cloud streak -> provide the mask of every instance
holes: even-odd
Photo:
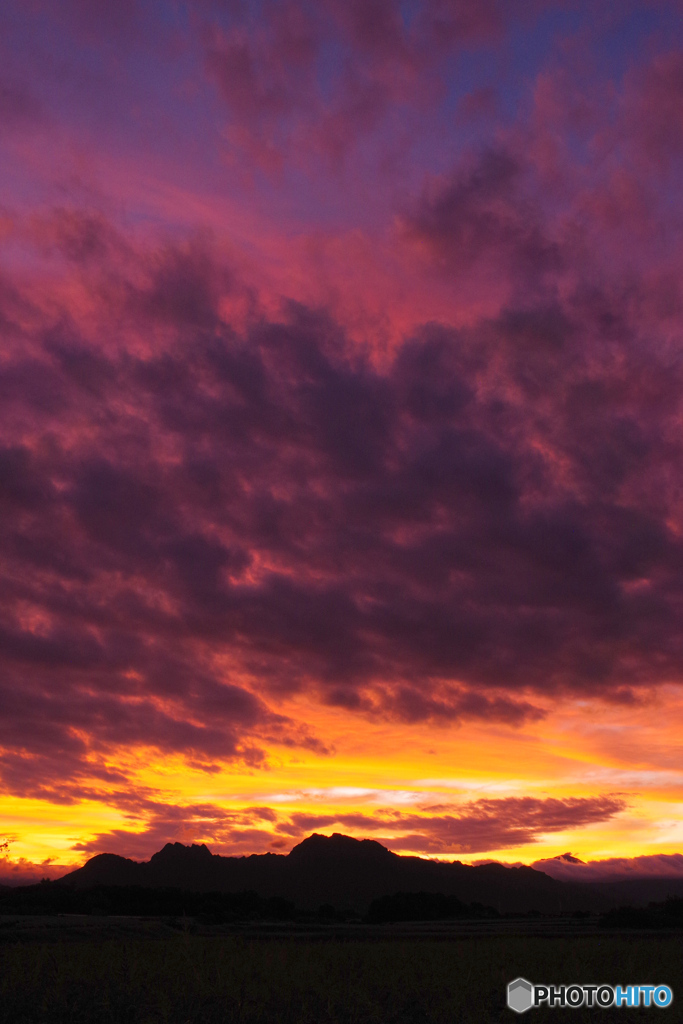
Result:
[[[425,807],[422,813],[407,814],[398,811],[375,818],[364,814],[316,815],[302,813],[292,815],[291,823],[279,826],[281,831],[292,834],[295,828],[301,834],[338,824],[358,830],[393,834],[383,842],[397,852],[463,853],[468,854],[505,849],[537,842],[541,834],[550,834],[606,821],[624,809],[626,803],[619,797],[605,796],[596,798],[545,799],[525,798],[487,799],[474,801],[459,808],[445,806]]]

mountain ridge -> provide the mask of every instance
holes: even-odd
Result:
[[[81,867],[56,880],[58,884],[82,888],[98,885],[137,885],[150,888],[167,887],[202,892],[237,892],[251,890],[263,898],[282,897],[301,907],[314,909],[323,904],[364,912],[374,899],[400,892],[442,893],[467,903],[478,902],[492,906],[502,913],[555,913],[605,909],[607,903],[587,887],[558,881],[528,866],[508,867],[496,863],[474,866],[456,862],[433,861],[414,856],[399,856],[374,840],[360,840],[337,833],[329,837],[314,833],[286,854],[268,853],[229,857],[213,854],[205,845],[169,843],[144,863],[107,853],[96,855]]]

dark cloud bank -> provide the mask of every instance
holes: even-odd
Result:
[[[4,577],[1,655],[7,782],[21,786],[26,763],[17,750],[75,765],[89,745],[151,743],[204,758],[260,757],[255,737],[324,746],[272,710],[280,696],[307,689],[328,704],[412,721],[478,718],[515,724],[541,714],[534,700],[563,692],[632,701],[636,688],[679,678],[683,661],[678,483],[681,379],[678,361],[624,319],[623,298],[596,289],[512,309],[467,330],[427,324],[401,344],[387,365],[378,366],[351,345],[325,312],[291,305],[277,323],[258,318],[240,336],[218,318],[213,289],[220,275],[208,251],[180,247],[152,255],[148,287],[127,287],[116,308],[109,296],[101,313],[132,323],[137,337],[163,330],[165,343],[141,354],[82,336],[68,318],[26,332],[12,316],[21,298],[7,286],[3,317],[20,341],[0,367],[4,443],[0,451],[1,536]]]

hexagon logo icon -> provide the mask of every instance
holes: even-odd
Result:
[[[520,977],[509,983],[507,990],[507,1004],[509,1008],[518,1013],[524,1013],[533,1006],[533,985],[525,979]]]

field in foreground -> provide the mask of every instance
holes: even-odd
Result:
[[[560,1021],[569,1015],[572,1021],[680,1020],[676,998],[669,1010],[532,1009],[529,1017],[518,1017],[505,1007],[506,983],[520,974],[537,983],[667,983],[683,1000],[683,971],[680,936],[664,935],[545,937],[508,935],[435,939],[275,939],[186,935],[168,937],[38,942],[5,942],[0,945],[0,1021],[15,1024],[239,1024],[492,1024],[508,1020]]]

